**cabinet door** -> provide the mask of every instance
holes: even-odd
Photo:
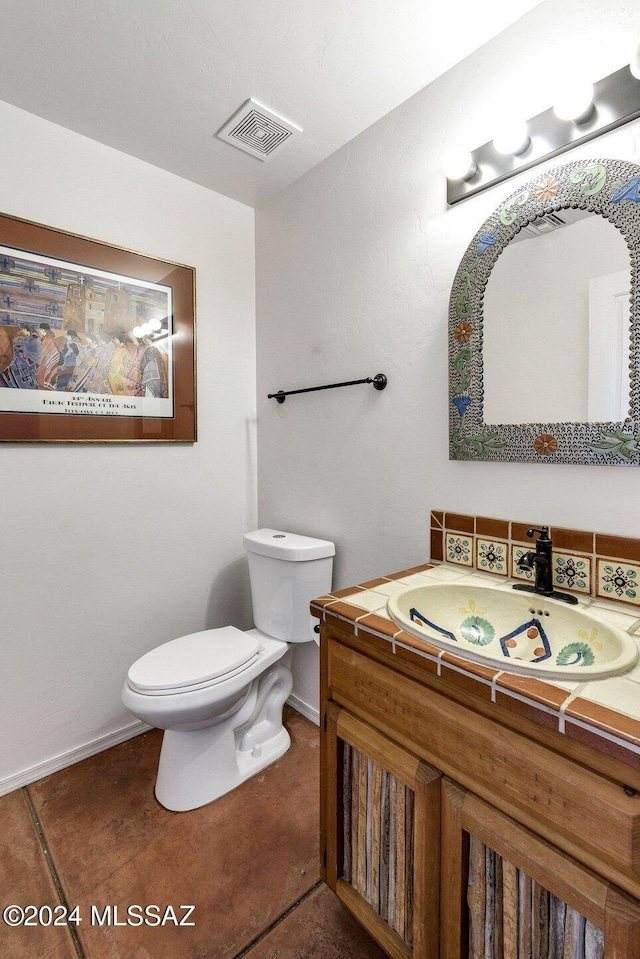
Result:
[[[437,959],[439,952],[439,872],[440,782],[441,774],[349,713],[329,703],[323,753],[322,837],[324,848],[324,879],[390,956],[400,959]]]
[[[640,956],[640,906],[636,901],[497,810],[443,778],[442,793],[441,959],[629,959]]]

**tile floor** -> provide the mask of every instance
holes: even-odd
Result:
[[[281,760],[218,801],[188,813],[170,813],[156,802],[153,789],[162,733],[154,730],[0,798],[0,903],[77,907],[80,925],[10,928],[0,920],[0,956],[7,959],[382,959],[384,954],[319,879],[318,856],[319,788],[318,729],[288,707],[284,718],[292,737],[292,748]],[[188,927],[173,926],[170,913],[165,926],[126,925],[128,905],[156,905],[155,920],[172,904],[177,918],[184,916],[183,905],[195,905]]]

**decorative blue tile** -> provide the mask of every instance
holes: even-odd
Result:
[[[602,598],[627,602],[640,606],[640,567],[624,561],[598,559],[597,595]]]
[[[591,579],[591,562],[589,558],[569,554],[558,551],[553,553],[553,582],[561,589],[568,589],[589,594]]]
[[[477,538],[476,543],[476,568],[480,570],[506,576],[508,572],[507,551],[507,545],[503,543],[481,538]]]
[[[534,578],[533,571],[526,569],[519,569],[518,562],[525,553],[529,552],[529,548],[521,546],[516,546],[512,545],[512,567],[511,576],[514,578],[533,582]]]
[[[446,561],[470,567],[473,567],[473,537],[469,537],[457,534],[446,534]]]

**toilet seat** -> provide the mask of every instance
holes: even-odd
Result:
[[[136,692],[147,695],[167,695],[199,689],[225,681],[250,667],[257,659],[261,646],[257,638],[231,626],[207,630],[184,636],[166,643],[145,654],[132,665],[128,673],[128,685]]]

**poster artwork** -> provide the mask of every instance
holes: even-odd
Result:
[[[0,245],[0,413],[75,414],[80,416],[173,417],[172,294],[170,287]]]

